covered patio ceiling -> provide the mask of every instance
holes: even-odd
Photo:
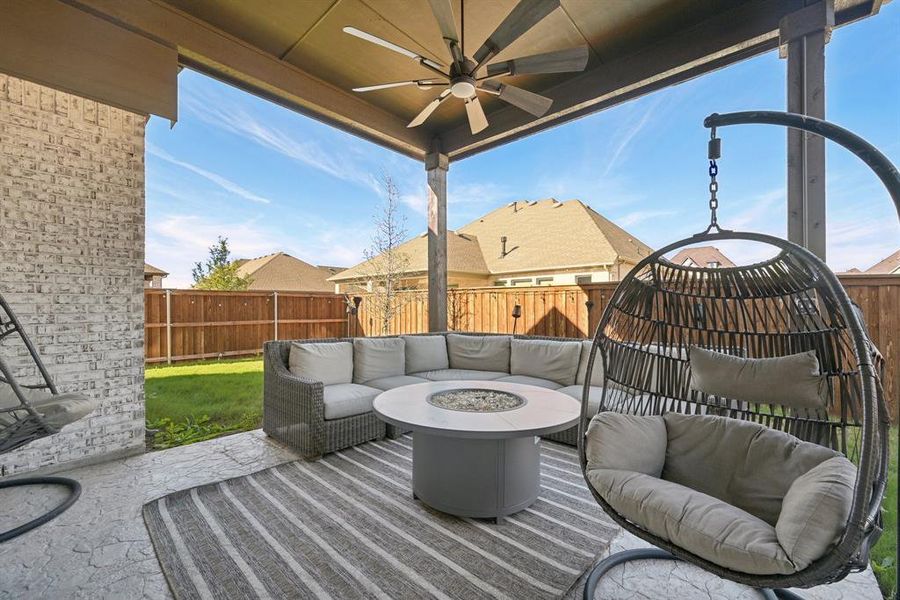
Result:
[[[428,2],[403,0],[273,0],[262,2],[232,0],[64,0],[66,4],[176,51],[178,62],[419,160],[435,149],[454,161],[777,47],[780,20],[814,2],[802,0],[561,0],[561,6],[495,57],[492,62],[585,44],[590,51],[585,72],[547,75],[521,75],[508,78],[509,83],[553,99],[550,110],[540,119],[487,95],[480,95],[490,125],[477,135],[471,134],[462,101],[443,103],[427,122],[411,129],[406,124],[439,92],[410,86],[360,94],[350,88],[392,81],[432,77],[433,73],[415,61],[342,32],[344,26],[356,27],[446,65],[450,63],[449,53]],[[471,55],[514,7],[518,0],[451,0],[458,28],[461,2],[465,1],[464,53]],[[834,25],[840,26],[878,11],[880,0],[834,0]],[[36,4],[55,4],[58,0],[41,0]]]

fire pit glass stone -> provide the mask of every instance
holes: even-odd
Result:
[[[508,392],[486,389],[458,389],[434,393],[426,400],[432,405],[444,409],[471,412],[498,412],[512,410],[526,405],[526,400],[518,395]]]

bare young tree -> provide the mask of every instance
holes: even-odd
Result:
[[[374,215],[375,230],[372,236],[370,247],[364,252],[365,261],[361,267],[362,282],[358,285],[366,292],[365,309],[378,326],[381,335],[389,333],[392,320],[415,295],[409,291],[414,287],[407,282],[410,259],[408,254],[398,249],[407,237],[406,217],[400,210],[400,195],[396,184],[391,176],[385,173],[381,177],[381,183],[385,192],[385,198]]]

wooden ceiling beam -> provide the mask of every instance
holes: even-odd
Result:
[[[291,109],[411,157],[422,160],[430,147],[431,137],[421,130],[407,128],[404,120],[367,102],[353,94],[328,83],[206,23],[157,0],[59,0],[65,3],[107,20],[121,27],[177,49],[182,64]]]

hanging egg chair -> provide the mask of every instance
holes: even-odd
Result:
[[[615,522],[656,548],[614,554],[597,565],[587,580],[583,597],[590,600],[602,575],[621,562],[642,558],[682,559],[724,578],[761,589],[767,597],[799,597],[783,588],[805,588],[833,582],[867,566],[869,551],[881,532],[881,504],[887,478],[889,417],[881,384],[883,360],[870,340],[861,315],[834,274],[817,256],[795,244],[773,236],[720,229],[717,220],[717,125],[771,123],[812,131],[849,148],[871,166],[886,184],[900,212],[900,176],[883,155],[861,139],[827,122],[787,113],[760,112],[710,116],[705,125],[710,128],[711,224],[704,232],[673,243],[646,257],[622,280],[605,309],[594,337],[583,398],[590,398],[592,371],[602,369],[603,391],[598,410],[583,400],[578,442],[582,470],[592,495]],[[739,240],[772,246],[775,257],[749,266],[718,268],[673,264],[666,255],[696,243]]]

